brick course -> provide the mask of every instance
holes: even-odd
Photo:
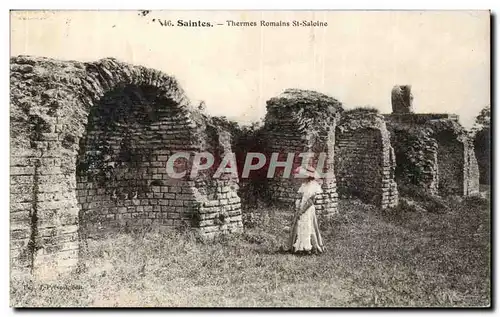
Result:
[[[195,110],[174,78],[155,70],[123,63],[110,58],[88,63],[23,56],[11,57],[11,205],[11,263],[13,268],[45,276],[50,272],[63,272],[74,268],[77,263],[80,239],[103,230],[126,227],[169,226],[193,226],[201,233],[208,236],[242,230],[241,205],[234,185],[239,181],[228,177],[207,182],[214,169],[192,180],[188,176],[180,180],[169,179],[165,170],[166,159],[175,151],[196,152],[202,150],[217,152],[220,157],[230,150],[230,135],[212,123],[211,119]],[[203,218],[219,218],[217,222],[202,222]]]

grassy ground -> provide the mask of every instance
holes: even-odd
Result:
[[[188,233],[175,232],[145,234],[143,238],[130,235],[116,235],[100,241],[89,241],[89,252],[83,260],[88,269],[84,272],[63,278],[56,282],[48,283],[13,277],[11,284],[11,305],[16,306],[234,306],[242,307],[261,306],[464,306],[488,306],[490,302],[490,214],[488,201],[479,198],[465,199],[447,199],[448,209],[445,213],[429,212],[403,204],[400,208],[384,212],[356,201],[340,201],[340,214],[320,224],[328,252],[319,256],[296,256],[278,252],[288,237],[290,212],[274,210],[242,234],[210,243],[201,243]]]

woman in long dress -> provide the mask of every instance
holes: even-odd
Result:
[[[293,253],[323,253],[324,249],[322,238],[320,233],[315,210],[314,202],[316,195],[322,193],[321,185],[318,182],[319,176],[313,168],[309,167],[307,168],[299,167],[296,172],[303,182],[298,191],[300,198],[296,200],[296,206],[292,230],[289,243],[289,250]]]

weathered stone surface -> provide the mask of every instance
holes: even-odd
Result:
[[[491,163],[491,130],[488,126],[475,133],[474,138],[474,146],[476,157],[478,162],[478,166],[480,175],[480,183],[490,185]]]
[[[123,227],[168,226],[200,226],[198,216],[206,212],[203,202],[216,202],[215,212],[222,213],[228,208],[232,213],[228,223],[210,225],[212,234],[241,230],[241,209],[236,192],[230,185],[238,181],[229,177],[207,183],[198,181],[210,179],[215,170],[209,170],[195,179],[189,179],[189,175],[179,180],[170,180],[165,170],[167,158],[175,151],[181,150],[191,153],[201,150],[215,152],[220,156],[230,150],[230,135],[192,107],[188,99],[174,78],[155,70],[123,63],[111,58],[85,63],[26,56],[11,57],[11,184],[12,188],[11,221],[15,226],[11,227],[12,268],[27,269],[47,275],[46,268],[53,266],[53,272],[73,267],[77,260],[78,240],[99,231]]]
[[[396,206],[398,202],[398,193],[395,176],[396,161],[394,151],[390,143],[390,137],[383,116],[375,112],[361,108],[350,111],[344,112],[337,126],[335,154],[335,167],[338,190],[342,197],[357,196],[366,202],[379,206],[383,209]]]
[[[411,92],[411,85],[397,85],[393,87],[391,94],[392,110],[394,114],[401,113],[413,113],[413,96]]]
[[[341,103],[335,99],[323,94],[312,91],[293,89],[288,89],[277,97],[270,99],[267,103],[267,111],[264,128],[266,132],[268,160],[271,153],[280,153],[279,161],[285,161],[288,153],[299,153],[308,152],[314,154],[310,165],[317,167],[320,152],[327,153],[323,172],[331,173],[332,177],[324,178],[322,186],[324,193],[317,198],[316,205],[318,210],[326,214],[332,214],[337,212],[337,196],[330,193],[336,193],[336,183],[334,172],[335,126],[340,114],[343,110]],[[268,181],[270,196],[275,202],[293,206],[300,183],[292,178],[284,178],[280,172]],[[294,164],[294,168],[301,164],[301,160],[296,154]]]
[[[79,241],[91,235],[105,233],[111,230],[180,227],[193,227],[206,238],[242,230],[241,200],[237,193],[239,180],[229,173],[213,178],[215,171],[224,156],[234,150],[232,130],[217,118],[211,118],[194,109],[174,78],[152,69],[125,64],[111,58],[88,63],[19,56],[11,59],[11,164],[10,168],[11,200],[11,256],[13,269],[28,270],[45,277],[72,269],[78,261]],[[295,153],[294,168],[302,163],[298,153],[313,153],[311,164],[317,168],[320,153],[326,153],[324,170],[332,176],[323,180],[323,194],[316,198],[317,212],[324,214],[336,214],[338,198],[353,195],[382,208],[398,205],[398,185],[413,184],[434,194],[449,195],[474,195],[479,191],[479,170],[473,143],[454,114],[412,114],[412,99],[410,86],[396,86],[392,94],[393,114],[383,116],[368,110],[344,111],[340,102],[326,95],[307,90],[289,89],[267,102],[267,112],[263,128],[257,133],[267,142],[256,142],[251,150],[266,153],[268,163],[272,153],[279,153],[278,161],[284,161],[289,153]],[[191,161],[179,161],[174,170],[187,172],[183,178],[173,180],[166,171],[166,161],[177,150],[193,154],[200,151],[210,151],[215,157],[215,165],[191,178]],[[273,178],[265,179],[265,189],[274,202],[291,206],[295,200],[299,182],[283,176],[279,168]],[[243,179],[243,188],[249,183]]]
[[[479,193],[479,173],[473,143],[467,132],[459,123],[457,116],[445,114],[409,114],[405,115],[386,115],[387,124],[391,133],[391,143],[395,150],[397,163],[396,178],[398,183],[415,185],[435,195],[473,195]]]

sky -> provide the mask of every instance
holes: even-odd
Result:
[[[262,119],[265,114],[266,100],[278,95],[287,88],[311,89],[327,94],[341,101],[346,109],[362,106],[375,107],[383,113],[391,113],[390,92],[395,84],[412,84],[415,113],[457,113],[463,126],[470,128],[480,110],[490,104],[490,23],[488,11],[350,11],[262,11],[154,11],[143,17],[136,11],[38,11],[34,12],[12,11],[11,16],[11,55],[34,55],[68,60],[91,61],[106,57],[114,57],[122,61],[154,68],[176,77],[194,104],[204,100],[209,114],[222,115],[242,123],[248,123]],[[328,23],[327,27],[259,27],[261,21],[319,21]],[[152,18],[164,20],[197,20],[212,22],[215,27],[164,27]],[[258,27],[228,27],[226,20],[258,22]]]

